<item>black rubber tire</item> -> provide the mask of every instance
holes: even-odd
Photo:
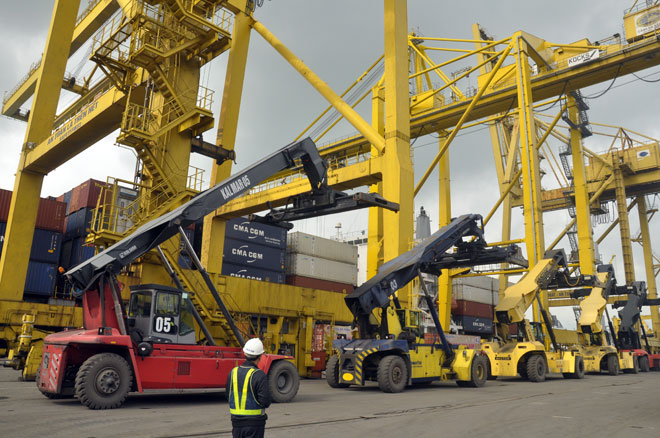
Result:
[[[647,356],[642,356],[639,361],[639,365],[641,373],[642,372],[649,372],[650,370],[650,364],[649,357]]]
[[[471,377],[469,381],[465,381],[465,385],[463,386],[476,388],[477,387],[481,387],[485,385],[488,375],[488,359],[484,356],[476,355],[473,359],[471,366]]]
[[[582,356],[575,356],[575,373],[563,373],[564,378],[571,379],[583,379],[585,376],[585,369],[584,360]]]
[[[290,362],[285,360],[279,360],[271,365],[268,374],[268,382],[272,400],[278,403],[286,403],[292,401],[295,397],[299,389],[300,379],[297,368]]]
[[[351,386],[348,384],[339,382],[339,373],[340,369],[339,358],[337,355],[332,355],[329,359],[326,365],[326,380],[329,386],[333,388],[345,388]]]
[[[497,379],[497,376],[493,375],[492,373],[492,369],[490,364],[490,360],[488,360],[488,375],[487,380],[493,381]]]
[[[526,364],[522,365],[521,364],[518,368],[518,372],[522,380],[528,380],[529,378],[527,372]]]
[[[81,403],[91,409],[111,409],[120,407],[125,400],[132,386],[133,380],[133,372],[127,361],[120,355],[112,353],[100,353],[88,358],[79,369],[75,381],[75,394]]]
[[[639,372],[640,367],[639,362],[639,356],[633,356],[633,368],[624,370],[624,373],[629,374],[638,374]]]
[[[541,382],[545,381],[547,367],[545,362],[544,357],[538,354],[533,354],[527,361],[527,371],[528,379],[532,382]]]
[[[407,383],[408,378],[407,367],[404,359],[399,356],[391,355],[383,358],[379,363],[377,373],[377,378],[380,389],[384,392],[389,393],[397,393],[403,391]]]
[[[615,376],[619,374],[619,364],[618,357],[613,354],[607,357],[607,370],[609,375],[613,375]]]

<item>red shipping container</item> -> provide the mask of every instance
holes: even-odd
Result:
[[[66,204],[53,199],[41,198],[39,204],[35,228],[59,232],[63,232],[66,208]],[[12,191],[0,189],[0,222],[7,222],[11,203]]]
[[[95,208],[97,204],[102,188],[108,186],[104,182],[92,179],[89,179],[73,189],[69,209],[69,214],[77,211],[83,208]]]
[[[312,352],[311,355],[313,362],[314,360],[314,365],[312,369],[313,371],[317,371],[319,372],[325,370],[326,366],[326,352],[324,351],[321,351],[317,352]]]
[[[493,318],[493,306],[487,304],[464,300],[457,300],[457,309],[452,309],[452,314],[462,316],[470,316],[480,318]]]
[[[349,284],[318,279],[296,275],[286,275],[286,284],[293,285],[293,286],[309,288],[324,290],[348,294],[354,292],[354,286]]]

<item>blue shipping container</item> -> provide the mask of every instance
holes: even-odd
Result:
[[[59,263],[62,239],[62,234],[57,232],[45,230],[35,229],[32,244],[30,258],[32,260],[55,264]]]
[[[65,240],[72,240],[78,237],[85,237],[90,231],[91,222],[92,220],[93,210],[88,208],[84,208],[67,216],[66,228],[64,236]]]
[[[33,236],[31,251],[30,256],[30,260],[57,264],[60,258],[61,245],[62,239],[62,234],[57,232],[39,229],[35,229]],[[0,221],[0,255],[1,255],[4,242],[4,238],[6,231],[6,223]]]
[[[226,222],[226,237],[232,239],[245,241],[260,245],[273,247],[281,249],[285,249],[287,240],[287,229],[276,226],[263,224],[256,222],[251,222],[244,218],[235,218]]]
[[[34,295],[49,296],[53,294],[57,272],[57,265],[55,264],[30,261],[28,265],[25,287],[25,292]]]
[[[69,268],[75,266],[91,258],[95,255],[95,247],[91,245],[86,245],[84,238],[78,237],[72,241],[71,256],[69,264]]]
[[[250,267],[253,266],[259,269],[278,272],[283,272],[285,267],[286,255],[286,250],[260,245],[250,242],[242,241],[226,238],[224,246],[223,260],[233,264]]]
[[[260,269],[253,267],[236,265],[234,264],[223,262],[222,269],[222,275],[256,280],[282,284],[285,284],[285,274],[282,272],[277,272]]]
[[[467,316],[454,316],[455,321],[460,325],[463,326],[463,330],[465,333],[476,334],[493,334],[493,319],[487,318],[482,318]]]

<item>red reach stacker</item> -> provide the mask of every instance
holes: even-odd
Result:
[[[276,173],[295,166],[303,166],[311,186],[311,191],[293,198],[289,207],[271,211],[262,221],[289,221],[366,207],[382,207],[397,211],[399,206],[372,194],[347,194],[329,188],[327,184],[327,165],[320,156],[313,142],[308,138],[285,147],[202,193],[178,208],[141,226],[135,232],[99,254],[64,274],[82,296],[85,328],[57,333],[45,338],[43,356],[37,378],[37,387],[48,398],[77,397],[82,404],[92,409],[119,408],[131,391],[174,389],[224,388],[230,370],[245,359],[240,348],[245,340],[182,230]],[[191,300],[192,291],[186,291],[158,245],[178,234],[215,300],[236,342],[234,346],[217,346]],[[126,266],[151,250],[157,250],[176,287],[148,284],[132,287],[127,311],[121,301],[120,288],[116,275]],[[268,376],[273,401],[288,402],[295,397],[299,384],[299,375],[287,356],[266,354],[259,364]],[[204,333],[206,345],[197,345],[196,326]]]

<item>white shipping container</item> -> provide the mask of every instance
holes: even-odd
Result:
[[[489,290],[485,289],[462,284],[454,284],[452,292],[454,299],[459,300],[474,301],[474,302],[492,305],[497,305],[499,302],[499,292],[497,289],[493,290]]]
[[[300,232],[295,232],[287,234],[287,252],[307,255],[340,262],[353,264],[357,263],[358,255],[358,251],[357,246]]]
[[[290,275],[296,275],[337,282],[355,285],[357,280],[357,264],[344,263],[304,254],[292,253],[287,254],[286,273]]]
[[[454,278],[452,283],[453,283],[454,288],[465,286],[475,288],[479,288],[489,290],[498,290],[499,286],[499,279],[487,276],[476,276],[474,277],[464,277]]]

